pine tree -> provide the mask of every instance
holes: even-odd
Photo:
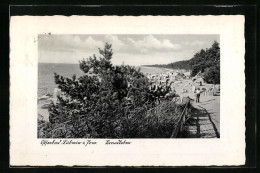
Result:
[[[49,109],[50,116],[48,122],[38,121],[38,137],[45,138],[106,138],[161,137],[170,137],[173,129],[176,124],[176,118],[174,114],[179,115],[183,109],[172,102],[166,102],[156,107],[156,111],[148,111],[153,105],[150,93],[148,80],[140,70],[127,65],[115,66],[111,63],[113,53],[112,49],[112,45],[106,43],[103,50],[99,49],[100,57],[95,55],[79,62],[79,68],[86,74],[77,78],[75,75],[70,78],[66,78],[55,73],[54,76],[55,82],[62,91],[63,96],[57,98],[59,102],[50,104]]]
[[[198,72],[202,72],[204,77],[204,80],[208,83],[215,84],[219,84],[220,82],[220,52],[219,43],[215,41],[214,41],[213,45],[208,49],[204,50],[203,49],[199,52],[194,55],[194,56],[190,61],[190,63],[192,70],[191,76],[195,76]]]
[[[112,50],[111,45],[106,43],[103,50],[99,49],[101,57],[97,58],[96,55],[87,59],[83,59],[79,64],[80,68],[85,74],[77,79],[75,75],[70,79],[59,75],[55,73],[55,82],[65,95],[65,97],[59,97],[59,103],[56,105],[52,104],[49,109],[50,115],[50,122],[54,124],[63,124],[64,128],[58,132],[57,137],[117,137],[121,135],[124,122],[124,116],[126,101],[127,103],[126,97],[131,98],[133,107],[142,104],[147,100],[148,80],[140,71],[140,69],[128,66],[113,66],[111,62],[113,53]]]

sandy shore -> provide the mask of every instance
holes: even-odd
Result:
[[[51,103],[51,100],[52,98],[48,100],[42,100],[38,102],[38,107],[37,105],[38,113],[38,118],[39,120],[43,120],[48,122],[49,120],[49,115],[48,108],[47,106],[43,106],[49,103]]]

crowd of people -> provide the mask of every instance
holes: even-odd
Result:
[[[150,85],[149,87],[149,91],[154,100],[160,103],[161,98],[164,98],[175,99],[178,97],[182,98],[180,93],[177,94],[175,88],[176,84],[181,82],[182,79],[186,79],[190,77],[189,76],[185,76],[184,73],[180,72],[164,72],[166,73],[152,74],[148,74],[146,75],[149,80]],[[184,88],[182,92],[187,92],[186,88],[185,90]]]
[[[199,77],[197,78],[190,79],[189,76],[185,76],[184,73],[178,72],[172,73],[174,72],[167,72],[169,73],[164,73],[153,75],[149,74],[147,75],[150,83],[150,89],[149,87],[150,92],[155,98],[158,102],[160,102],[160,98],[168,98],[176,100],[176,98],[180,98],[181,103],[184,96],[184,93],[192,93],[192,95],[194,95],[196,102],[199,103],[201,95],[214,95],[214,92],[219,91],[220,89],[219,85],[212,85],[205,87],[203,86],[204,84]],[[176,87],[178,87],[178,92],[176,92]]]

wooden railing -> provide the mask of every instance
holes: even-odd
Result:
[[[184,125],[189,118],[190,118],[191,114],[190,100],[188,100],[180,116],[180,118],[177,123],[175,128],[171,136],[171,138],[177,138],[179,133],[183,132],[184,128]]]

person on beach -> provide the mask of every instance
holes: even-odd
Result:
[[[200,95],[200,88],[197,88],[196,91],[196,103],[199,103]]]

